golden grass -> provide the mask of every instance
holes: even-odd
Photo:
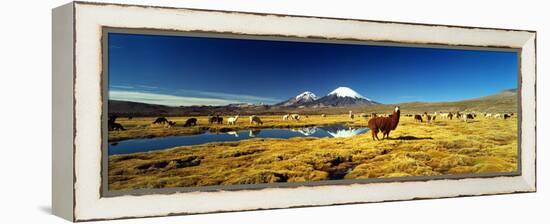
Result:
[[[469,174],[493,172],[512,172],[517,170],[517,117],[508,120],[483,118],[479,117],[467,123],[456,120],[436,120],[433,124],[416,123],[412,118],[401,116],[400,125],[390,134],[391,140],[373,141],[370,132],[349,138],[316,138],[300,137],[288,139],[266,139],[258,138],[234,142],[211,143],[193,146],[179,147],[151,152],[109,156],[109,186],[110,190],[245,184],[316,181],[342,178],[351,179],[377,178],[411,176],[430,176],[450,174]],[[282,121],[281,116],[261,116],[265,127],[288,127],[296,125],[304,126],[317,124],[346,123],[353,125],[366,125],[366,120],[362,118],[349,119],[346,115],[333,115],[325,118],[313,116],[300,122]],[[123,134],[129,134],[135,128],[137,132],[148,129],[137,126],[150,124],[152,118],[135,118],[130,121],[122,119],[118,121],[130,130],[126,132],[108,133],[118,137]],[[181,127],[171,129],[150,131],[155,135],[180,133],[190,133]],[[209,128],[218,130],[228,125],[216,125],[206,128],[206,118],[199,117],[199,127],[186,129],[205,130]],[[245,129],[250,127],[247,117],[240,120],[237,126],[232,128]],[[181,125],[186,118],[169,118]]]

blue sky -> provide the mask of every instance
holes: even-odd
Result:
[[[491,51],[357,45],[297,42],[149,35],[123,34],[110,33],[108,42],[109,54],[109,98],[113,99],[176,106],[201,105],[223,105],[231,103],[278,103],[308,90],[319,96],[325,95],[340,86],[350,87],[363,96],[382,103],[397,103],[417,101],[428,102],[454,101],[490,95],[503,90],[517,87],[518,66],[516,53]]]

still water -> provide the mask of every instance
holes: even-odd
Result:
[[[195,135],[175,136],[152,138],[137,139],[125,140],[109,144],[108,151],[109,155],[152,151],[180,146],[184,146],[195,145],[213,142],[222,142],[237,141],[255,138],[279,138],[286,139],[295,137],[340,138],[350,137],[367,132],[370,129],[363,127],[348,127],[344,125],[332,125],[328,126],[288,129],[266,129],[244,130],[221,133],[217,133],[207,132]]]

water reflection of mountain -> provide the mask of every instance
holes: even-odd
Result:
[[[368,131],[369,129],[368,128],[364,128],[348,127],[344,125],[331,125],[333,126],[316,127],[312,127],[296,129],[291,129],[292,132],[296,132],[301,134],[305,136],[311,136],[317,133],[317,135],[324,135],[327,137],[351,137],[357,135],[362,134]]]
[[[317,127],[307,127],[305,128],[295,129],[291,129],[292,132],[296,132],[300,133],[305,136],[310,136],[316,133],[317,131]]]
[[[335,125],[331,126],[319,127],[319,129],[321,129],[325,131],[330,135],[333,137],[350,137],[365,133],[370,129],[366,128],[361,128],[347,127],[343,125]]]

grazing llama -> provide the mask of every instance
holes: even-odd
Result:
[[[111,130],[115,131],[117,130],[121,131],[125,131],[126,129],[119,123],[112,123],[111,126]]]
[[[158,118],[153,122],[151,123],[154,124],[163,124],[168,123],[168,120],[164,117],[160,117]]]
[[[421,115],[416,114],[415,116],[414,114],[414,120],[420,123],[424,122],[423,121],[423,119]]]
[[[290,115],[291,114],[287,114],[283,116],[283,120],[288,120]]]
[[[375,117],[371,118],[368,122],[368,126],[372,133],[372,136],[373,140],[380,140],[378,137],[378,132],[382,132],[383,134],[383,139],[385,138],[389,138],[389,135],[392,130],[395,130],[399,122],[400,115],[400,111],[399,106],[396,106],[393,113],[391,117]]]
[[[165,128],[171,128],[175,126],[176,122],[170,121],[169,120],[167,124],[165,124]]]
[[[431,121],[435,120],[435,117],[434,116],[429,114],[426,112],[425,111],[424,115],[426,118],[426,123],[428,123],[428,125]]]
[[[456,118],[458,119],[462,117],[462,113],[461,115],[460,112],[457,111],[456,114]]]
[[[445,119],[445,120],[449,119],[449,113],[439,113],[441,118],[441,119]]]
[[[195,118],[189,118],[189,120],[188,118],[183,126],[186,127],[196,126],[197,124],[197,119]],[[167,122],[170,123],[170,122],[171,121]]]
[[[118,116],[114,115],[110,115],[108,119],[108,130],[111,131],[119,130],[120,131],[125,131],[126,129],[119,123],[117,123],[115,122]]]
[[[209,124],[222,124],[223,120],[223,117],[221,117],[218,115],[214,116],[209,117]]]
[[[261,117],[255,116],[257,115],[253,115],[249,117],[250,121],[250,124],[263,125],[263,123],[260,118]]]
[[[463,117],[464,122],[468,122],[468,120],[473,120],[475,116],[473,115],[475,114],[468,113],[466,114],[464,114]]]
[[[230,117],[227,119],[228,123],[228,125],[236,125],[236,123],[239,117],[239,115],[234,116],[236,117]]]

